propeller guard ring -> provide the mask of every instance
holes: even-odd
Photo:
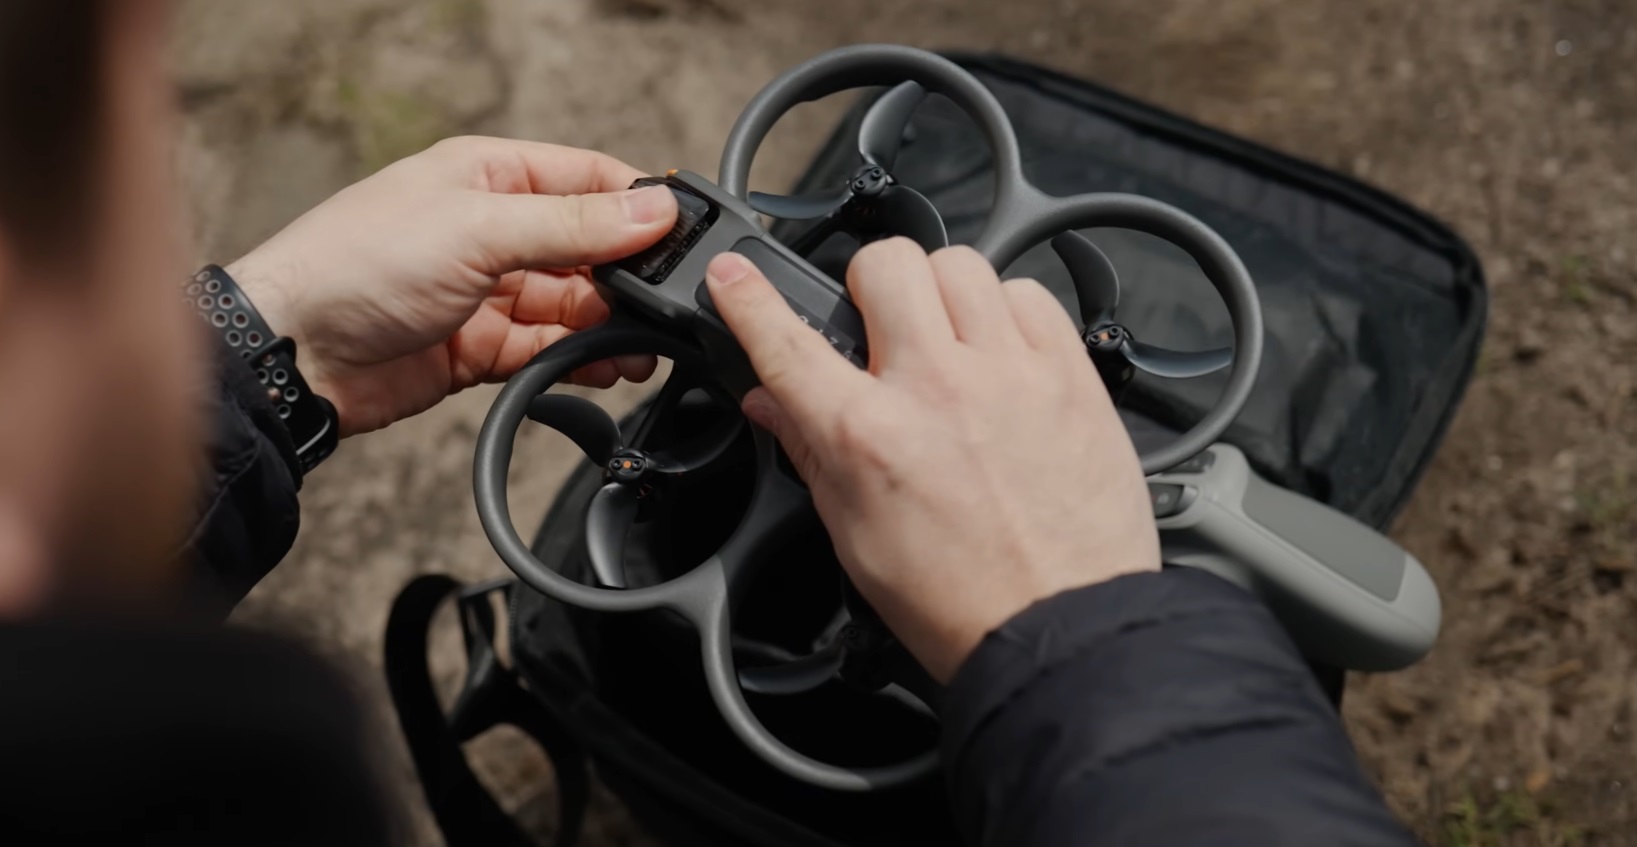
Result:
[[[758,475],[749,510],[724,545],[704,562],[680,576],[661,584],[632,589],[595,588],[568,578],[539,560],[519,535],[511,517],[506,485],[516,432],[526,417],[530,402],[584,364],[618,355],[651,353],[690,367],[704,367],[707,358],[701,349],[676,335],[616,314],[606,325],[571,335],[541,352],[502,387],[480,431],[474,458],[474,494],[481,524],[503,562],[529,586],[561,602],[601,612],[630,612],[664,608],[678,613],[700,632],[707,688],[727,723],[741,741],[775,767],[796,778],[818,786],[845,791],[877,790],[920,780],[937,771],[937,751],[930,750],[907,761],[876,767],[846,768],[820,762],[786,745],[763,726],[746,703],[733,653],[729,610],[748,582],[748,576],[774,545],[814,517],[805,487],[785,475],[771,434],[754,428]]]
[[[1183,249],[1195,260],[1226,305],[1234,330],[1231,374],[1212,411],[1172,443],[1140,454],[1144,475],[1154,475],[1190,459],[1218,440],[1248,400],[1260,366],[1264,340],[1261,309],[1254,283],[1237,255],[1220,235],[1195,217],[1171,205],[1137,195],[1106,192],[1054,198],[1033,185],[1023,174],[1020,144],[1002,106],[981,82],[950,60],[930,52],[897,45],[855,45],[826,52],[783,73],[752,99],[729,133],[720,165],[719,186],[742,200],[750,201],[749,175],[756,152],[780,117],[797,105],[854,88],[918,83],[930,93],[943,94],[974,119],[986,136],[994,158],[994,200],[985,227],[973,245],[1000,274],[1033,245],[1075,229],[1103,227],[1131,229],[1162,238]]]

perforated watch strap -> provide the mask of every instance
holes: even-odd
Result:
[[[211,265],[196,273],[184,287],[184,297],[206,323],[219,333],[226,345],[247,361],[266,390],[269,401],[290,433],[304,472],[309,472],[332,453],[338,440],[338,422],[334,407],[329,401],[313,393],[297,367],[295,343],[290,339],[277,336],[234,280],[219,266]]]

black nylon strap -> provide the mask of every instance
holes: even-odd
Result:
[[[544,707],[519,687],[512,672],[500,665],[493,649],[494,622],[486,595],[493,587],[467,595],[477,602],[462,602],[462,622],[468,641],[469,663],[467,681],[451,718],[443,713],[433,688],[427,658],[427,640],[432,617],[444,599],[464,588],[449,576],[422,576],[405,587],[393,604],[386,631],[384,665],[392,700],[428,803],[449,847],[535,847],[533,842],[474,775],[460,744],[499,724],[508,723],[521,729],[538,743],[556,770],[560,823],[553,843],[558,847],[572,847],[578,842],[591,789],[586,760],[581,748]]]

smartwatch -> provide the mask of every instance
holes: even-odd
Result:
[[[235,281],[220,266],[210,265],[193,276],[184,286],[184,296],[200,317],[218,333],[224,343],[250,365],[267,393],[267,399],[290,435],[304,476],[332,454],[339,440],[338,415],[332,403],[311,390],[296,366],[296,347],[293,339],[278,336],[268,325]]]

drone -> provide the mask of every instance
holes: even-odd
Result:
[[[1169,565],[1209,570],[1260,595],[1311,659],[1349,670],[1390,670],[1419,661],[1436,639],[1442,613],[1437,590],[1419,562],[1384,536],[1332,508],[1263,481],[1238,449],[1219,441],[1251,395],[1263,353],[1263,318],[1253,279],[1228,243],[1208,226],[1174,206],[1127,193],[1050,196],[1025,179],[1017,139],[1002,107],[982,84],[954,63],[933,53],[900,46],[860,45],[829,51],[784,73],[754,97],[729,133],[716,182],[683,170],[637,182],[664,186],[676,196],[679,213],[672,231],[649,250],[593,270],[612,303],[610,321],[555,343],[528,363],[500,391],[477,438],[473,486],[480,520],[497,554],[524,583],[558,601],[602,613],[668,609],[699,632],[706,687],[729,727],[748,748],[786,775],[839,792],[890,789],[925,777],[939,767],[935,750],[890,764],[859,767],[826,763],[792,748],[760,723],[744,695],[797,696],[839,679],[935,717],[939,691],[852,591],[810,653],[766,659],[733,632],[734,616],[779,543],[814,522],[811,498],[771,435],[738,416],[735,402],[758,383],[753,368],[716,311],[703,282],[707,263],[720,252],[738,252],[758,267],[797,313],[842,356],[862,369],[870,361],[863,321],[844,287],[806,258],[826,238],[839,232],[863,243],[893,236],[909,237],[929,251],[948,246],[948,231],[933,202],[893,176],[913,112],[931,94],[947,98],[977,122],[994,156],[994,200],[984,229],[971,245],[1000,273],[1037,244],[1048,243],[1070,273],[1085,350],[1114,397],[1139,373],[1166,379],[1188,379],[1229,371],[1216,405],[1174,441],[1139,453]],[[1234,326],[1231,348],[1180,351],[1145,343],[1119,321],[1120,280],[1113,262],[1079,230],[1108,227],[1141,231],[1177,245],[1193,259],[1221,298]],[[748,435],[755,457],[754,486],[747,510],[720,549],[679,576],[656,584],[631,586],[624,568],[626,536],[671,481],[709,469]],[[525,419],[561,432],[604,472],[604,483],[585,508],[586,543],[595,585],[569,578],[534,556],[512,522],[506,487],[515,435]],[[779,118],[798,104],[856,88],[885,88],[858,125],[858,165],[844,182],[814,194],[787,196],[748,190],[754,154]],[[547,391],[585,364],[630,353],[671,359],[674,368],[645,421],[625,430],[589,399]],[[649,425],[656,413],[689,406],[724,409],[716,424],[682,443],[656,447]],[[780,241],[763,224],[763,217],[810,223],[789,245]]]

